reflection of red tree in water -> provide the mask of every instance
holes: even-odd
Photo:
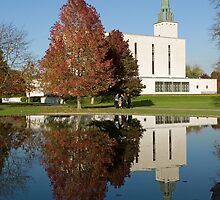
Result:
[[[113,171],[109,173],[109,180],[113,186],[117,187],[118,188],[122,186],[123,184],[124,186],[125,177],[129,175],[130,174],[130,170],[131,164],[126,162],[127,163],[121,163],[121,165],[119,165],[113,169]]]
[[[93,124],[101,130],[108,133],[112,138],[116,139],[117,143],[117,144],[114,148],[115,155],[113,165],[107,170],[109,171],[108,175],[108,179],[113,186],[116,187],[120,187],[124,185],[125,179],[125,177],[128,177],[130,173],[130,169],[132,165],[133,162],[135,162],[138,156],[140,139],[144,130],[143,129],[140,123],[141,122],[136,119],[132,119],[131,115],[127,117],[125,116],[121,116],[122,121],[123,123],[123,127],[120,121],[117,123],[110,121],[94,121]],[[119,120],[119,116],[115,116],[115,121]],[[119,124],[119,127],[118,125],[114,124]]]
[[[120,186],[124,185],[125,177],[128,177],[130,173],[130,169],[132,165],[132,164],[136,159],[138,155],[139,149],[139,144],[142,133],[142,130],[137,128],[138,127],[128,127],[130,128],[120,130],[120,135],[123,139],[116,138],[118,139],[116,139],[118,143],[117,148],[116,146],[115,151],[117,155],[115,158],[113,167],[110,168],[109,173],[109,180],[113,186],[118,187],[122,187]]]
[[[112,164],[114,154],[113,153],[113,148],[116,143],[114,139],[112,139],[106,134],[95,129],[91,129],[84,131],[68,131],[63,129],[63,130],[47,132],[45,135],[46,142],[43,146],[43,163],[47,171],[52,183],[56,199],[77,199],[88,200],[95,199],[99,200],[104,199],[106,187],[106,181],[108,173],[108,169]]]

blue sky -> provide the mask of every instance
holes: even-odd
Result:
[[[216,46],[216,42],[211,40],[211,34],[210,29],[213,23],[215,16],[215,11],[208,0],[170,0],[172,10],[174,13],[175,21],[179,23],[179,37],[186,39],[186,63],[192,65],[197,64],[203,68],[206,72],[210,73],[218,59],[219,51]],[[31,50],[37,58],[41,58],[48,47],[49,41],[50,28],[58,19],[60,7],[68,0],[2,0],[0,8],[0,22],[7,23],[12,23],[18,27],[23,29],[28,32],[28,38],[31,42],[30,46]],[[160,8],[161,0],[138,0],[134,1],[128,0],[88,0],[87,2],[95,7],[98,13],[100,13],[101,19],[106,31],[110,31],[114,29],[118,29],[123,32],[128,33],[153,35],[153,25],[156,21]]]

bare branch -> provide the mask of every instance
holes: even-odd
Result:
[[[29,46],[28,48],[29,43],[27,41],[27,34],[24,30],[20,30],[13,25],[12,24],[6,25],[8,24],[0,24],[0,48],[3,52],[4,58],[10,68],[19,68],[27,62],[27,60],[30,60],[31,56],[29,52],[28,51]]]

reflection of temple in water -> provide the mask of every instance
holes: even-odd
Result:
[[[137,119],[140,120],[143,127],[146,131],[144,132],[143,137],[140,142],[140,150],[138,158],[136,163],[132,167],[131,171],[150,171],[155,170],[156,176],[156,180],[159,182],[161,191],[163,194],[164,200],[168,200],[172,199],[172,193],[174,192],[176,183],[179,179],[179,168],[187,164],[186,151],[186,127],[190,126],[213,125],[217,125],[217,118],[196,117],[192,117],[154,116],[138,116]]]

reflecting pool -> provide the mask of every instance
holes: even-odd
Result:
[[[40,200],[73,200],[147,200],[206,200],[217,199],[220,192],[220,118],[165,116],[96,115],[56,116],[45,116],[6,117],[0,117],[0,200]]]

